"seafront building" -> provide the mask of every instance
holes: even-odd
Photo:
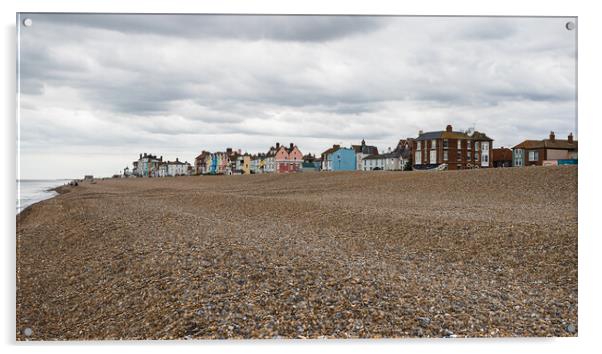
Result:
[[[356,163],[355,170],[364,170],[362,162],[363,158],[368,156],[375,155],[379,155],[378,148],[375,146],[367,145],[363,138],[360,145],[351,145],[351,147],[355,152],[355,157]]]
[[[491,157],[493,140],[483,133],[475,131],[453,131],[452,126],[447,124],[446,129],[442,131],[424,132],[420,131],[418,136],[413,143],[414,158],[413,165],[413,169],[433,169],[445,164],[449,170],[456,170],[479,167],[482,168],[492,167]]]
[[[353,171],[357,169],[356,158],[356,153],[355,149],[351,148],[340,147],[331,154],[331,163],[330,163],[332,171]]]
[[[554,132],[552,130],[548,139],[538,140],[526,140],[516,145],[512,149],[513,166],[519,167],[528,166],[556,165],[577,164],[578,150],[578,145],[577,141],[573,139],[573,135],[571,132],[566,139],[556,139]]]
[[[138,160],[134,162],[133,175],[141,177],[159,177],[160,171],[160,166],[163,161],[162,156],[158,157],[155,155],[145,153],[141,153]]]
[[[367,156],[362,159],[362,167],[361,167],[363,171],[373,171],[384,170],[385,168],[385,163],[386,157],[383,155],[369,155],[371,156]]]
[[[334,152],[340,148],[340,145],[336,144],[330,148],[325,151],[321,154],[322,166],[322,170],[325,171],[332,171],[332,156]]]
[[[512,167],[512,150],[508,148],[502,147],[500,148],[496,148],[492,149],[492,164],[494,168],[505,167]]]
[[[552,131],[548,139],[540,140],[526,140],[510,149],[505,147],[493,149],[493,140],[484,133],[470,129],[466,131],[454,131],[451,125],[447,125],[446,129],[441,131],[420,132],[416,138],[400,139],[394,149],[389,148],[382,154],[375,145],[368,145],[363,138],[360,144],[347,147],[336,144],[322,152],[319,157],[311,154],[303,155],[298,146],[293,143],[286,146],[277,142],[264,153],[250,154],[239,149],[235,150],[229,147],[224,151],[211,152],[204,150],[194,158],[194,167],[187,162],[181,162],[177,157],[175,161],[163,161],[163,157],[146,153],[140,154],[139,159],[133,162],[132,171],[127,166],[123,171],[123,176],[152,177],[160,177],[190,175],[224,175],[274,173],[288,173],[326,171],[403,171],[415,169],[448,169],[452,170],[476,168],[523,166],[537,165],[541,166],[571,164],[577,164],[577,142],[570,133],[566,140],[557,139]]]
[[[274,162],[276,166],[276,173],[293,173],[301,171],[301,167],[303,160],[303,156],[300,150],[294,143],[290,143],[289,147],[286,148],[278,143],[276,143],[277,148],[276,148],[274,156]]]

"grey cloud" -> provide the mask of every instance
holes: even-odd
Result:
[[[374,17],[356,16],[294,16],[226,15],[202,15],[178,14],[168,15],[158,14],[154,15],[146,14],[28,14],[39,25],[52,24],[72,27],[93,28],[121,32],[127,34],[137,34],[195,38],[212,37],[226,39],[296,41],[327,41],[375,30],[384,25],[385,21]]]
[[[223,149],[227,144],[249,150],[286,140],[303,142],[302,151],[318,153],[334,143],[353,144],[364,138],[384,148],[401,138],[415,136],[418,130],[439,130],[449,123],[463,129],[474,125],[490,134],[499,145],[511,145],[524,137],[539,138],[554,130],[564,134],[573,129],[575,120],[574,41],[563,27],[564,19],[406,18],[400,17],[214,16],[70,15],[32,14],[34,26],[21,32],[22,145],[27,151],[88,150],[101,146],[111,149],[184,152]],[[68,117],[86,116],[85,121]]]

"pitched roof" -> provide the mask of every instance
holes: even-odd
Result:
[[[467,132],[454,131],[448,132],[450,131],[436,131],[432,132],[428,132],[420,134],[418,138],[414,139],[419,141],[437,139],[441,138],[442,139],[457,139],[480,140],[485,140],[494,141],[489,137],[484,133],[480,133],[482,132],[474,131],[471,136]]]
[[[321,154],[323,156],[334,153],[334,152],[340,148],[340,145],[332,145],[334,146],[330,148],[325,151]]]
[[[378,154],[378,149],[376,146],[364,145],[351,145],[351,148],[355,150],[356,153],[360,153],[372,155],[374,154]]]
[[[556,139],[552,140],[548,139],[542,140],[526,140],[514,146],[513,149],[532,149],[547,148],[554,149],[577,150],[578,148],[578,143],[575,139],[572,144],[567,141],[569,140]]]
[[[266,157],[271,157],[275,156],[276,152],[276,150],[273,146],[271,147],[270,148],[266,154]]]
[[[361,160],[373,160],[380,159],[384,159],[387,157],[384,155],[370,155],[365,157]]]

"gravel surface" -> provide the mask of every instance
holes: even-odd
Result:
[[[577,167],[531,167],[464,171],[424,172],[357,172],[107,180],[64,189],[63,194],[30,207],[17,217],[17,340],[255,338],[494,337],[511,336],[577,336]]]

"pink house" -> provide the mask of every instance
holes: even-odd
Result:
[[[291,142],[289,148],[286,148],[277,144],[277,147],[275,155],[276,173],[287,173],[300,172],[303,160],[303,156],[301,152],[296,145]]]

